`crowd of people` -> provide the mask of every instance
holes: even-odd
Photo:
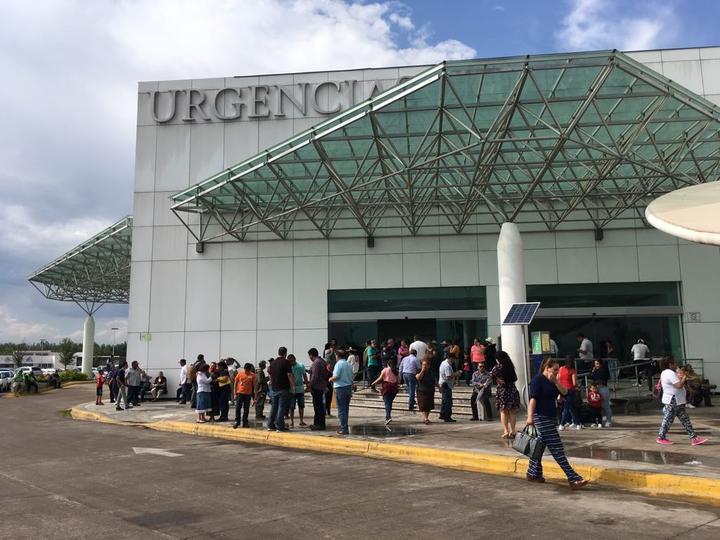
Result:
[[[234,428],[248,428],[251,408],[257,421],[262,421],[268,430],[284,432],[297,425],[315,431],[326,430],[326,417],[332,416],[333,397],[339,422],[337,434],[349,435],[350,401],[359,384],[365,384],[370,391],[380,393],[384,403],[386,427],[393,421],[393,409],[402,386],[407,390],[407,411],[420,411],[423,424],[431,424],[430,413],[437,408],[436,393],[440,395],[439,420],[453,424],[453,391],[458,383],[464,383],[472,387],[470,421],[493,421],[493,408],[491,402],[494,387],[494,407],[499,413],[503,439],[513,439],[517,433],[517,414],[521,404],[514,364],[505,351],[498,351],[492,339],[475,339],[471,347],[463,352],[457,341],[427,342],[416,336],[414,341],[389,339],[380,344],[371,339],[363,349],[340,346],[334,341],[327,343],[321,354],[315,347],[307,350],[307,362],[303,363],[281,346],[276,356],[255,366],[249,362],[242,365],[232,357],[207,364],[201,353],[193,364],[180,359],[180,381],[175,400],[182,405],[189,403],[197,412],[197,422],[229,422],[230,404],[235,404]],[[611,367],[602,358],[593,358],[585,389],[579,382],[574,357],[568,356],[563,361],[547,356],[529,385],[527,424],[535,425],[551,453],[565,472],[572,487],[581,487],[585,483],[568,464],[558,432],[567,429],[583,429],[585,416],[590,415],[590,425],[598,429],[612,427],[613,417],[610,396]],[[136,362],[123,364],[100,371],[96,378],[97,404],[102,405],[103,387],[109,387],[111,401],[121,410],[139,406],[148,389],[154,401],[167,391],[167,380],[161,371],[152,381]],[[679,369],[672,359],[665,359],[658,386],[663,405],[663,420],[657,439],[658,444],[671,444],[666,434],[675,417],[680,419],[694,446],[706,442],[695,433],[687,413],[692,384],[698,377],[691,368]],[[536,460],[530,463],[528,481],[542,481],[542,461]],[[312,398],[313,416],[310,426],[305,421],[305,396],[308,392]],[[593,350],[586,337],[578,335],[579,353],[586,355]],[[583,397],[587,399],[587,407],[582,407]]]
[[[110,402],[116,404],[116,410],[120,411],[134,407],[140,406],[140,402],[145,400],[145,393],[150,391],[153,401],[157,401],[163,393],[167,393],[167,379],[161,370],[151,382],[149,375],[139,366],[138,361],[133,361],[128,368],[128,362],[122,361],[117,366],[109,365],[104,369],[100,368],[95,376],[96,396],[96,405],[104,405],[102,400],[105,386],[109,391]]]

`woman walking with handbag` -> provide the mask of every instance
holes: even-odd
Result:
[[[392,421],[392,410],[393,402],[398,392],[399,386],[399,374],[395,358],[388,359],[388,366],[383,369],[377,379],[372,382],[373,387],[381,382],[381,396],[382,394],[385,410],[385,426],[388,426]]]
[[[587,481],[575,472],[568,462],[556,425],[556,401],[559,394],[566,395],[569,391],[558,382],[559,365],[557,360],[548,357],[541,366],[540,373],[533,378],[529,386],[529,397],[527,425],[536,427],[539,433],[539,437],[549,450],[555,460],[567,476],[569,484],[572,489],[579,489],[587,485]],[[531,459],[528,466],[527,481],[544,483],[542,463],[542,455],[538,459]]]

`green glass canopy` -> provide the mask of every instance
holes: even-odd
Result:
[[[369,100],[173,196],[172,209],[198,241],[318,238],[497,232],[500,224],[512,220],[524,230],[592,229],[645,225],[643,210],[651,199],[676,188],[720,179],[720,108],[619,52],[599,52],[444,62]]]
[[[132,216],[127,216],[32,274],[27,279],[48,299],[75,302],[90,315],[105,303],[128,303],[129,295],[132,227]]]

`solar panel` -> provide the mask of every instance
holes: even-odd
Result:
[[[505,325],[529,325],[532,321],[540,305],[540,302],[531,302],[527,303],[513,303],[502,324]]]

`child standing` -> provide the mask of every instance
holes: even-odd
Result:
[[[95,378],[96,380],[96,404],[101,406],[105,404],[102,402],[103,388],[106,381],[104,375],[103,370],[99,369],[97,374]]]
[[[598,428],[602,428],[602,411],[603,397],[598,391],[596,384],[591,384],[588,391],[588,402],[594,417],[594,427]]]
[[[462,377],[464,381],[465,381],[467,386],[470,386],[472,377],[472,372],[471,365],[470,361],[466,360],[467,361],[464,361],[462,370],[463,372]]]

